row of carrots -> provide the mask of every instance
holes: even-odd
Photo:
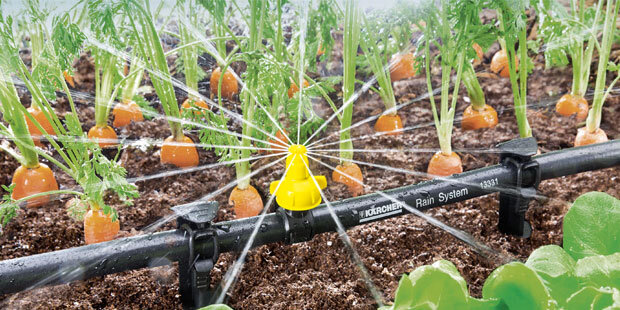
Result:
[[[458,29],[436,34],[437,21],[417,17],[405,21],[406,36],[394,47],[387,47],[393,39],[377,37],[372,24],[362,14],[355,0],[347,0],[345,10],[344,41],[343,109],[339,111],[318,83],[304,74],[300,88],[294,81],[298,76],[290,62],[309,70],[309,63],[329,56],[331,36],[318,35],[312,46],[317,52],[306,58],[285,51],[287,46],[277,37],[270,49],[263,46],[263,23],[251,23],[249,35],[243,43],[237,42],[239,50],[227,51],[224,40],[217,40],[215,50],[207,50],[218,62],[209,79],[211,96],[217,99],[219,108],[216,114],[199,94],[197,83],[202,74],[197,62],[199,50],[193,49],[202,38],[191,27],[197,20],[180,21],[181,47],[177,49],[182,59],[188,96],[179,109],[165,53],[151,11],[135,2],[124,2],[120,7],[108,7],[96,1],[84,5],[84,12],[88,12],[92,34],[99,42],[105,42],[119,50],[132,49],[129,61],[120,75],[115,65],[122,58],[106,48],[94,44],[88,48],[95,59],[95,125],[85,134],[97,147],[68,142],[66,138],[79,138],[82,134],[77,115],[67,84],[74,86],[70,65],[58,68],[58,81],[46,86],[65,91],[72,108],[72,114],[66,117],[64,126],[36,83],[46,84],[32,75],[43,62],[34,60],[31,73],[23,63],[12,68],[10,64],[3,70],[15,70],[34,96],[31,108],[21,110],[12,96],[12,84],[5,84],[5,96],[13,101],[0,111],[11,126],[0,133],[11,134],[22,155],[12,152],[22,164],[13,175],[12,203],[26,202],[29,207],[41,206],[49,202],[48,192],[77,195],[79,199],[69,207],[83,217],[86,243],[110,240],[120,228],[115,209],[105,204],[103,197],[105,191],[113,191],[127,204],[137,195],[137,189],[123,178],[127,172],[118,164],[99,156],[101,149],[117,147],[118,137],[113,127],[120,128],[145,119],[138,90],[147,71],[170,125],[171,135],[165,139],[160,151],[160,162],[182,168],[197,166],[200,161],[194,140],[184,134],[184,118],[206,125],[199,135],[202,144],[227,144],[230,149],[211,147],[224,159],[240,160],[235,165],[238,183],[229,196],[237,217],[255,216],[264,208],[260,193],[250,183],[249,147],[258,145],[247,137],[265,138],[272,152],[282,152],[290,134],[294,136],[297,124],[289,124],[289,131],[272,126],[261,114],[266,102],[275,107],[274,114],[282,113],[292,103],[303,104],[309,93],[321,93],[337,115],[342,127],[340,163],[332,175],[332,181],[345,184],[353,196],[364,193],[362,171],[353,161],[353,150],[350,135],[357,57],[364,57],[380,86],[375,89],[385,103],[385,111],[376,121],[374,129],[387,135],[403,134],[403,123],[397,112],[392,82],[417,77],[421,68],[425,69],[430,94],[432,94],[430,45],[439,43],[429,40],[416,52],[392,52],[410,49],[411,29],[416,29],[429,38],[450,34]],[[459,87],[457,82],[450,109],[448,84],[453,70],[457,72],[457,81],[462,79],[472,103],[463,113],[461,125],[466,131],[495,127],[498,122],[497,111],[487,104],[473,68],[483,59],[483,47],[477,43],[466,42],[465,50],[441,57],[461,59],[458,65],[442,63],[441,113],[437,112],[433,95],[430,99],[441,148],[430,160],[427,171],[431,175],[446,176],[463,171],[461,159],[451,148],[450,143],[454,109]],[[502,49],[492,57],[490,71],[510,80],[515,94],[515,114],[525,114],[525,106],[518,108],[519,87],[517,81],[526,86],[527,72],[520,71],[519,64],[527,54],[516,55],[515,42],[505,35],[499,38]],[[582,95],[570,93],[562,97],[556,106],[556,112],[567,116],[574,115],[581,122],[588,116],[588,105]],[[227,126],[228,118],[223,114],[222,98],[233,99],[238,98],[244,121],[240,140]],[[69,63],[82,52],[83,40],[79,40],[79,20],[74,22],[67,18],[55,20],[54,33],[70,32],[76,46],[62,63]],[[47,165],[38,162],[38,156],[43,156],[73,177],[83,189],[84,193],[60,190],[51,170]],[[214,19],[215,33],[221,37],[231,33],[221,15],[229,5],[224,0],[206,8]],[[125,45],[119,44],[114,24],[108,17],[118,15],[131,22],[133,34],[126,39]],[[580,129],[575,142],[575,146],[604,141],[608,138],[597,125],[594,131]],[[268,2],[249,1],[250,18],[260,19],[272,13]],[[244,76],[244,89],[240,92],[237,75],[229,66],[236,61],[243,61],[248,67]],[[65,163],[55,161],[34,145],[43,147],[43,136],[62,157]],[[3,45],[7,58],[19,55],[9,42],[15,39],[6,31]],[[288,86],[288,92],[268,94],[264,102],[260,93],[275,84]],[[532,135],[526,120],[517,116],[521,135]],[[274,136],[268,137],[247,125],[261,121],[264,128]],[[276,28],[281,29],[281,5],[278,1]],[[53,43],[55,37],[49,37],[50,44],[46,48],[58,52],[61,48]],[[442,44],[463,44],[447,36],[441,40]],[[318,17],[309,19],[331,27],[335,26]],[[265,65],[274,65],[271,61],[284,68],[270,67],[269,71],[261,71]],[[487,49],[498,37],[480,43]],[[315,14],[336,14],[323,7]],[[311,103],[304,117],[309,121],[312,117]],[[189,0],[189,11],[196,9],[197,3]],[[119,92],[121,101],[110,109]],[[288,73],[282,81],[277,69]],[[10,29],[10,22],[3,20],[3,26]],[[27,138],[18,131],[27,128]],[[110,112],[113,117],[112,126],[108,125]],[[108,184],[106,188],[97,187],[98,183]],[[364,52],[358,56],[358,45]],[[240,40],[232,35],[228,40]],[[361,36],[360,30],[369,31]],[[320,0],[325,4],[333,0]],[[131,16],[126,12],[139,12]],[[4,222],[0,211],[0,224]],[[221,128],[219,133],[212,128]]]

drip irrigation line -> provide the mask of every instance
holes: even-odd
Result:
[[[187,294],[188,287],[192,287],[192,291],[208,288],[210,268],[197,270],[198,266],[212,266],[220,253],[240,251],[248,241],[255,227],[260,226],[251,247],[277,242],[291,244],[310,240],[317,234],[336,231],[337,225],[325,204],[307,211],[291,212],[280,209],[263,217],[253,217],[229,221],[213,223],[218,203],[191,204],[191,210],[175,209],[180,215],[177,221],[194,223],[195,227],[190,235],[184,225],[178,229],[119,239],[107,242],[12,259],[0,261],[0,294],[8,294],[48,285],[56,285],[124,271],[166,265],[176,262],[187,262],[189,252],[199,260],[189,270],[183,269],[180,273],[187,279],[187,271],[191,274],[192,283],[182,282],[180,288],[184,306],[191,308],[211,302],[210,295]],[[510,199],[524,203],[527,211],[528,195],[535,194],[535,188],[540,181],[620,165],[620,140],[614,140],[603,143],[557,151],[531,157],[536,152],[536,144],[532,138],[512,140],[509,148],[503,147],[502,163],[466,172],[442,179],[435,179],[382,192],[420,211],[497,192],[497,188],[508,186],[517,186],[523,190],[518,198],[500,194],[500,217],[498,225],[502,231],[523,236],[530,235],[522,225],[511,231],[510,223],[519,220],[519,214],[503,215]],[[410,213],[405,208],[382,195],[376,193],[329,203],[345,229]],[[206,287],[196,286],[195,283],[207,283]],[[522,140],[532,142],[525,145]]]

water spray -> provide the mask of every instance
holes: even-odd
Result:
[[[308,163],[305,147],[294,144],[289,150],[290,174],[282,180],[280,186],[272,184],[270,190],[275,193],[280,208],[276,212],[264,215],[259,225],[259,216],[223,222],[213,223],[218,207],[216,202],[203,201],[175,207],[178,229],[124,238],[91,245],[0,261],[0,294],[8,294],[49,285],[56,285],[131,270],[179,263],[179,290],[184,307],[190,309],[201,307],[213,302],[210,273],[221,253],[238,251],[244,247],[255,227],[260,226],[252,247],[278,242],[290,244],[308,241],[318,234],[336,231],[337,225],[330,211],[322,202],[316,184],[325,187],[325,177],[317,175],[314,181],[306,167]],[[552,152],[536,156],[536,142],[532,137],[505,142],[497,146],[502,156],[499,164],[394,189],[331,203],[331,208],[345,229],[410,213],[392,200],[396,199],[420,211],[500,192],[498,229],[505,233],[527,238],[532,231],[524,215],[540,181],[620,165],[620,140]]]

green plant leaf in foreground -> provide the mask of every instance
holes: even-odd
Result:
[[[567,301],[566,309],[600,309],[611,310],[620,308],[620,291],[615,288],[597,288],[590,286],[588,286],[583,288],[571,296]]]
[[[575,273],[581,286],[610,287],[620,288],[620,252],[606,256],[600,255],[587,257],[579,260],[576,265]]]
[[[563,224],[564,233],[563,238],[563,247],[573,258],[577,260],[587,256],[600,255],[609,255],[620,251],[620,224],[620,200],[617,199],[605,193],[597,192],[589,192],[577,198],[565,216]]]
[[[553,300],[543,282],[536,272],[519,262],[513,262],[502,266],[493,271],[484,283],[483,290],[483,297],[486,299],[500,299],[500,309],[557,309],[557,303]]]
[[[551,296],[561,305],[578,289],[578,283],[575,275],[576,261],[563,249],[556,245],[548,245],[539,248],[531,253],[525,265],[535,271],[542,280],[544,285],[548,290]]]
[[[451,262],[444,260],[440,260],[430,265],[426,265],[418,268],[409,274],[402,277],[395,297],[394,304],[390,307],[384,307],[383,309],[403,310],[406,309],[495,309],[498,303],[498,300],[480,300],[469,297],[467,286],[465,281],[457,269]]]

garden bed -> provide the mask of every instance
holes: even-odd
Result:
[[[335,232],[316,236],[309,242],[294,245],[272,244],[252,250],[227,303],[236,309],[372,309],[376,306],[345,247]],[[413,214],[357,227],[347,231],[386,302],[392,299],[401,274],[443,258],[453,262],[466,279],[472,296],[480,296],[482,284],[491,271],[503,262],[481,256],[472,248]],[[524,260],[537,246],[562,243],[562,217],[574,199],[587,191],[601,191],[620,197],[618,182],[620,168],[616,167],[542,182],[539,188],[545,199],[532,202],[527,217],[534,228],[530,239],[521,239],[500,233],[497,228],[498,198],[495,194],[430,210],[428,214],[456,228],[468,232],[506,257]],[[145,308],[164,309],[181,308],[176,267],[172,266],[133,271],[0,297],[0,307],[21,309],[86,308]],[[396,137],[386,136],[360,139],[353,142],[355,148],[368,150],[401,149],[400,152],[356,153],[356,160],[414,171],[424,171],[432,153],[405,151],[417,148],[437,149],[438,145],[428,101],[415,99],[427,92],[424,77],[394,83],[398,103],[412,102],[399,110],[405,127],[427,124]],[[120,215],[122,237],[138,234],[163,217],[172,213],[170,207],[195,200],[214,191],[235,179],[234,167],[218,167],[169,177],[138,182],[139,196],[132,207],[113,202]],[[15,258],[83,245],[82,224],[71,219],[64,208],[65,199],[39,209],[21,209],[18,217],[5,228],[0,239],[0,260]],[[544,60],[539,55],[528,85],[529,119],[541,153],[571,147],[577,131],[575,119],[557,116],[553,110],[556,98],[570,89],[571,69],[543,69]],[[497,163],[498,155],[492,149],[496,143],[518,137],[509,80],[487,77],[480,78],[488,103],[499,112],[499,126],[482,131],[462,131],[457,124],[453,134],[453,146],[461,155],[465,171]],[[160,163],[157,148],[143,150],[132,146],[124,148],[120,159],[130,178],[176,169]],[[364,182],[374,190],[389,189],[422,181],[424,177],[363,166]],[[118,133],[130,139],[148,138],[163,139],[169,135],[166,121],[158,118],[134,124]],[[384,107],[378,95],[366,93],[355,103],[353,123],[381,113]],[[602,126],[611,140],[620,137],[617,121],[620,117],[620,97],[614,96],[604,106]],[[331,202],[349,197],[345,186],[331,182],[331,170],[310,161],[314,174],[328,176],[328,188],[324,191]],[[269,182],[280,179],[284,166],[279,164],[254,177],[253,184],[267,201]],[[77,90],[93,94],[92,71],[85,55],[78,63]],[[0,153],[0,184],[8,185],[17,164],[4,153]],[[212,273],[214,286],[237,256],[233,254],[223,254]],[[90,101],[86,100],[77,106],[84,126],[88,130],[94,123],[94,110]],[[215,198],[220,204],[218,220],[231,220],[234,216],[225,193]],[[373,135],[373,121],[352,129],[352,137]],[[215,163],[219,160],[213,152],[200,150],[200,165]],[[476,70],[487,73],[491,55],[498,49],[497,43],[486,54],[485,61]],[[59,170],[55,171],[59,184],[69,188],[73,182]],[[316,102],[316,110],[327,118],[332,113],[324,102]],[[173,229],[176,223],[168,221],[156,231]],[[326,134],[339,130],[335,120],[327,127]],[[57,111],[68,111],[68,106],[61,101],[57,105]],[[253,164],[257,168],[264,165],[271,159],[262,159]],[[459,99],[457,116],[465,107],[465,103]],[[228,108],[235,111],[235,103],[226,103]],[[325,147],[336,149],[338,144]],[[334,167],[337,161],[328,161]]]

